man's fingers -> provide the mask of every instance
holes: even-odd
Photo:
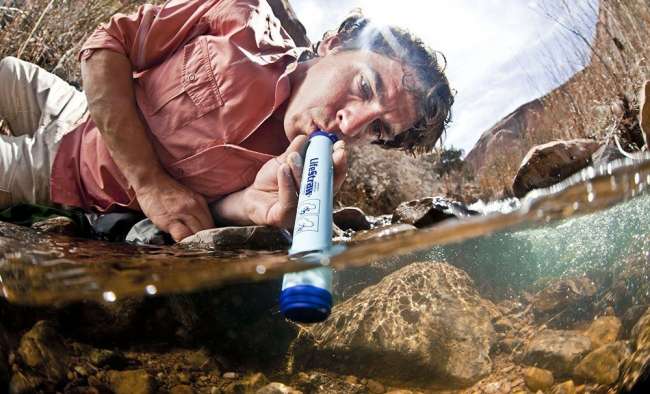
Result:
[[[302,151],[308,139],[308,137],[304,135],[299,135],[292,140],[289,146],[284,153],[276,158],[281,162],[285,162],[289,154],[293,152],[296,152],[304,156]]]
[[[174,240],[174,241],[178,242],[187,237],[194,234],[184,223],[179,220],[174,220],[169,223],[167,230]]]
[[[283,163],[278,169],[277,177],[278,185],[278,201],[281,213],[280,215],[283,219],[282,227],[288,228],[292,226],[293,215],[297,205],[298,199],[296,194],[297,190],[289,166]]]
[[[188,228],[191,233],[190,235],[194,234],[202,230],[207,229],[201,223],[197,217],[192,215],[182,215],[181,218],[182,223],[184,224],[186,228]]]
[[[300,154],[296,152],[291,152],[288,156],[287,163],[289,166],[296,190],[300,189],[300,185],[303,169],[303,160]]]
[[[197,199],[198,206],[199,211],[196,216],[200,224],[201,230],[206,229],[214,228],[215,226],[213,217],[206,201],[202,196],[198,196]]]
[[[333,153],[334,181],[334,191],[337,192],[340,188],[344,182],[348,167],[347,162],[347,153],[344,141],[340,140],[334,144],[333,149]]]

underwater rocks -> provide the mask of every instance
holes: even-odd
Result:
[[[565,141],[555,141],[533,147],[526,155],[513,181],[512,188],[516,197],[522,198],[531,190],[550,186],[561,181],[574,173],[591,164],[591,156],[600,146],[599,142],[588,139],[576,139]]]
[[[626,342],[621,341],[602,346],[591,352],[581,360],[575,368],[573,375],[576,381],[591,382],[606,385],[615,383],[619,377],[619,367],[622,361],[629,357],[630,353],[629,347]]]
[[[66,375],[68,360],[68,351],[62,339],[50,322],[40,321],[21,338],[19,346],[16,352],[17,358],[16,362],[20,367],[12,376],[10,386],[10,393],[26,393],[39,390],[52,391],[63,380]]]
[[[407,384],[424,387],[462,387],[470,385],[489,373],[492,365],[489,355],[489,350],[495,336],[488,314],[472,281],[466,273],[450,265],[436,262],[420,262],[411,264],[385,277],[382,281],[334,307],[331,316],[326,322],[312,326],[302,332],[294,344],[293,365],[302,368],[321,368],[341,373],[368,376],[386,383]]]
[[[0,392],[5,392],[7,385],[9,381],[9,371],[10,371],[8,363],[9,349],[9,345],[7,339],[7,335],[3,326],[0,323]]]
[[[145,370],[112,371],[108,371],[107,375],[107,379],[109,383],[109,386],[115,394],[148,394],[153,393],[153,379]]]
[[[592,348],[597,349],[601,347],[615,342],[620,335],[622,323],[616,316],[602,316],[593,321],[589,328],[585,331],[585,335],[590,338],[592,344]]]
[[[419,228],[430,226],[447,219],[464,217],[477,214],[477,212],[467,209],[463,204],[443,197],[429,197],[402,203],[394,210],[392,218],[392,223],[404,223],[413,225]]]
[[[555,280],[550,283],[542,290],[535,295],[532,301],[532,308],[537,321],[541,321],[546,320],[552,317],[551,327],[562,327],[569,320],[580,319],[588,314],[593,306],[593,298],[598,289],[596,285],[592,279],[586,276],[574,278],[567,278]]]
[[[545,391],[552,386],[554,382],[554,378],[552,372],[545,369],[538,368],[534,367],[530,367],[523,370],[524,380],[527,386],[531,391],[536,392],[539,390]]]
[[[631,339],[634,349],[634,351],[630,357],[625,360],[621,368],[621,373],[618,384],[620,392],[631,393],[640,392],[647,392],[650,387],[650,308],[645,313],[639,320],[632,330]]]
[[[197,233],[182,240],[180,243],[188,246],[209,249],[239,249],[262,250],[284,250],[289,248],[291,241],[291,236],[287,231],[273,227],[265,226],[245,226],[243,227],[223,227],[204,230]]]
[[[591,349],[591,342],[589,338],[575,331],[552,330],[548,329],[542,331],[534,337],[528,344],[524,352],[523,360],[524,364],[541,368],[551,371],[555,377],[567,377],[571,375],[575,367],[578,363]]]
[[[371,225],[363,211],[361,209],[354,207],[346,207],[335,210],[333,213],[333,221],[341,230],[351,230],[356,231],[367,230],[371,228]]]

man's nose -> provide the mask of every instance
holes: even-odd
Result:
[[[337,112],[337,119],[340,130],[343,134],[349,137],[353,137],[363,132],[368,126],[371,123],[376,119],[378,115],[377,111],[361,106],[349,106],[344,108],[343,108]]]

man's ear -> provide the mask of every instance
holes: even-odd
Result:
[[[317,50],[318,56],[325,56],[329,54],[336,53],[341,46],[342,42],[337,33],[326,33],[318,46]]]

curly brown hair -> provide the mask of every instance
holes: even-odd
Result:
[[[414,94],[419,105],[418,111],[419,119],[414,126],[401,133],[391,140],[377,140],[372,143],[388,149],[400,149],[413,154],[431,152],[451,120],[451,108],[454,102],[454,95],[445,74],[446,59],[441,52],[432,50],[418,38],[406,30],[393,26],[380,26],[373,23],[358,9],[352,12],[340,25],[337,30],[325,33],[323,39],[332,34],[337,34],[341,42],[341,50],[369,50],[397,60],[405,66],[403,84],[410,92]],[[313,45],[313,54],[317,53],[319,42]],[[445,64],[441,65],[439,59]]]

